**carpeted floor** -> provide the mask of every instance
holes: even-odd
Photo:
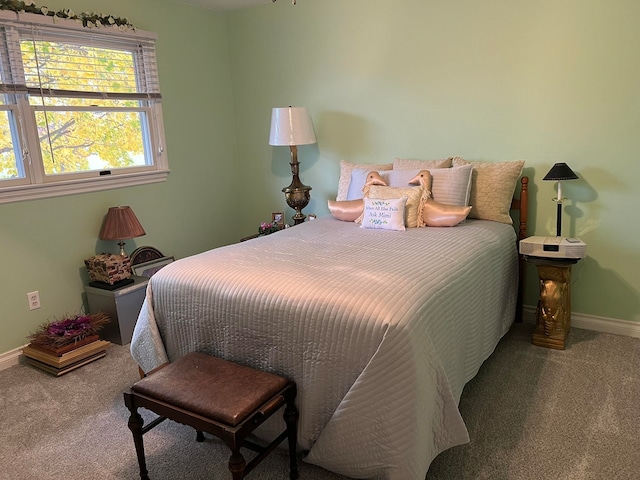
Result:
[[[471,443],[448,450],[435,459],[427,476],[427,480],[524,479],[598,480],[603,479],[634,480],[640,476],[640,340],[575,329],[571,332],[567,351],[556,351],[533,346],[530,342],[532,325],[514,325],[475,378],[466,387],[459,407],[470,431]],[[22,364],[0,372],[0,478],[10,480],[139,479],[134,447],[127,425],[128,412],[122,403],[122,392],[137,379],[137,368],[128,353],[128,347],[112,345],[106,357],[58,379]],[[203,479],[228,480],[227,451],[218,441],[210,438],[202,444],[196,443],[191,428],[166,422],[145,436],[150,474],[153,480]],[[284,480],[288,478],[286,451],[275,451],[248,477],[254,480]],[[337,480],[345,478],[301,461],[301,480]]]

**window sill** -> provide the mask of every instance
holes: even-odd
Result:
[[[110,177],[100,177],[47,184],[27,185],[11,187],[7,187],[0,189],[0,204],[48,198],[68,195],[93,192],[126,187],[163,182],[167,180],[170,170],[163,170],[161,171],[148,172],[133,174],[126,174]]]

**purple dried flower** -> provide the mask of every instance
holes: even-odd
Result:
[[[91,327],[91,318],[88,316],[76,316],[76,317],[53,323],[48,327],[47,332],[48,334],[62,337],[75,336],[80,334],[84,331]]]

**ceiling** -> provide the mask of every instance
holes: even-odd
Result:
[[[271,3],[273,0],[178,0],[182,3],[196,6],[209,9],[225,11],[236,10],[267,3]]]

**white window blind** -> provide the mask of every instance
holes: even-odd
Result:
[[[69,190],[69,182],[85,182],[79,192],[164,180],[168,171],[164,142],[160,91],[153,34],[138,31],[126,33],[104,29],[78,27],[74,22],[58,20],[54,25],[43,24],[39,15],[22,14],[17,21],[0,18],[0,155],[0,202],[78,192]],[[15,188],[24,190],[25,185],[29,186],[28,193],[16,193]]]

